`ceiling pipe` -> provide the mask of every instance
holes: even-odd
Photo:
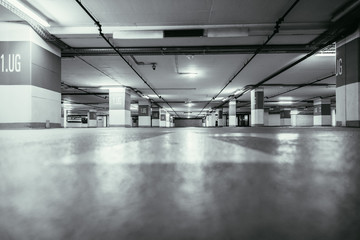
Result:
[[[307,84],[304,84],[295,88],[289,90],[269,97],[265,97],[266,99],[270,99],[287,93],[297,90],[301,88],[313,85],[316,83],[330,78],[335,76],[337,75],[333,73],[329,75],[314,81]]]
[[[69,88],[71,88],[75,89],[84,93],[90,94],[92,93],[75,86],[73,86],[64,82],[61,82],[61,84]],[[107,99],[107,97],[103,97],[102,95],[98,94],[93,94],[91,95],[93,95],[99,98],[103,99]]]
[[[161,56],[166,55],[205,55],[228,54],[248,54],[253,53],[261,46],[257,45],[233,45],[229,46],[194,46],[150,47],[117,47],[117,49],[123,56],[148,55],[157,55]],[[64,49],[62,52],[62,57],[87,56],[112,56],[118,54],[111,48],[105,48],[74,48]],[[301,44],[293,44],[289,45],[270,45],[264,46],[261,53],[263,54],[276,53],[307,53],[312,50],[309,45]]]
[[[313,46],[313,50],[309,53],[303,57],[294,62],[287,65],[276,72],[267,77],[253,86],[253,88],[261,87],[265,83],[272,79],[291,68],[302,62],[318,52],[324,48],[330,45],[351,33],[358,27],[358,23],[360,18],[360,6],[348,13],[348,18],[342,18],[337,22],[335,23],[326,31],[310,43],[309,46]],[[243,95],[241,95],[235,98],[237,99]]]
[[[204,106],[200,113],[214,100],[222,93],[225,89],[245,68],[262,50],[274,36],[278,33],[279,33],[280,26],[285,19],[285,18],[291,11],[300,1],[301,0],[296,0],[284,14],[276,21],[273,32],[267,39],[255,52],[250,59],[248,59],[240,70],[236,72],[234,76],[230,78],[230,79],[220,91]]]
[[[95,19],[95,18],[87,9],[81,2],[80,0],[76,0],[77,3],[94,22],[94,23],[98,28],[99,34],[108,44],[123,60],[133,71],[155,94],[160,100],[161,98],[163,102],[167,104],[176,115],[179,116],[177,113],[167,101],[154,90],[154,89],[141,75],[124,57],[121,53],[106,37],[102,31],[102,26],[99,21]]]
[[[155,70],[156,70],[157,63],[155,62],[151,62],[145,63],[147,62],[141,62],[137,61],[137,59],[132,55],[130,55],[130,56],[135,63],[136,64],[142,66],[152,66],[152,69]]]

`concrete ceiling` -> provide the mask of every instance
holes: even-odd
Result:
[[[114,0],[102,1],[94,0],[83,0],[82,3],[102,25],[104,33],[114,46],[124,48],[131,52],[123,56],[135,69],[171,106],[179,116],[197,117],[203,108],[210,109],[223,103],[222,99],[231,95],[237,90],[260,82],[289,64],[309,53],[308,45],[331,26],[331,19],[345,6],[355,1],[321,0],[301,0],[289,13],[282,24],[279,33],[266,45],[276,47],[299,46],[304,49],[300,51],[268,52],[258,54],[211,103],[207,104],[243,66],[254,55],[251,51],[244,53],[231,52],[211,54],[205,53],[207,47],[227,47],[231,46],[244,47],[255,46],[255,49],[265,42],[272,33],[277,20],[286,12],[295,1],[281,0],[272,1],[252,0],[127,0],[120,1]],[[140,91],[171,112],[170,108],[159,99],[118,55],[98,53],[62,59],[63,100],[78,103],[81,109],[98,108],[107,108],[107,92],[98,87],[121,85]],[[317,97],[330,97],[335,95],[334,83],[335,56],[322,56],[314,55],[266,82],[264,86],[266,106],[276,106],[283,96],[289,97],[296,101],[307,100]],[[109,49],[109,45],[99,36],[97,28],[91,19],[74,0],[55,0],[49,1],[29,0],[23,2],[39,12],[52,25],[47,30],[72,48]],[[236,28],[246,31],[246,36],[230,37],[176,37],[157,39],[112,39],[113,32],[121,30],[147,30],[218,29],[225,31]],[[141,50],[156,47],[165,50],[171,47],[176,47],[180,49],[178,54],[130,54],[133,49]],[[0,21],[20,21],[17,17],[0,6]],[[187,54],[180,52],[183,47],[205,48],[203,53]],[[328,76],[329,77],[311,86],[303,87],[293,91],[298,85],[310,83]],[[251,95],[247,93],[237,99],[245,106]],[[142,98],[133,92],[132,97],[133,103]],[[299,102],[292,106],[310,105],[305,102]],[[197,72],[194,76],[180,73]],[[157,63],[154,71],[150,63]],[[85,95],[85,92],[99,95]],[[137,64],[142,61],[145,65]]]

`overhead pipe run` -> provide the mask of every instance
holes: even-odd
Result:
[[[285,19],[285,18],[290,12],[300,1],[301,0],[296,0],[285,13],[285,14],[276,21],[273,32],[267,39],[255,52],[250,59],[248,59],[240,70],[235,73],[235,74],[215,96],[204,106],[199,115],[200,115],[203,110],[214,100],[222,93],[225,89],[245,68],[262,50],[270,41],[277,33],[279,33],[280,26]]]
[[[143,56],[146,55],[150,56],[157,55],[161,56],[166,55],[201,55],[234,54],[250,54],[255,52],[259,47],[259,45],[234,45],[230,46],[189,46],[157,47],[117,47],[117,50],[124,56],[134,56],[139,55]],[[111,48],[71,48],[62,50],[62,57],[87,56],[112,56],[118,54]],[[307,53],[312,50],[309,45],[300,44],[300,45],[294,44],[296,45],[268,45],[263,48],[261,52],[262,54],[279,53]]]
[[[313,85],[321,81],[323,81],[332,77],[336,76],[337,75],[333,73],[327,76],[314,81],[307,84],[304,84],[289,90],[275,95],[268,97],[264,97],[267,99],[273,98],[290,92],[297,90],[301,88]]]
[[[179,117],[179,116],[177,113],[167,101],[154,90],[154,89],[141,75],[124,57],[121,53],[106,37],[102,31],[102,26],[99,21],[95,19],[95,18],[87,9],[81,2],[80,0],[76,0],[77,3],[94,22],[94,23],[98,28],[99,34],[108,44],[122,59],[133,71],[154,93],[156,96],[169,106],[174,113]]]
[[[360,7],[356,5],[351,8],[351,10],[347,11],[348,16],[342,16],[338,18],[339,20],[331,26],[328,30],[323,33],[309,44],[307,45],[313,49],[312,51],[296,61],[287,65],[264,79],[251,87],[256,88],[262,86],[267,82],[272,79],[291,68],[302,62],[328,46],[333,44],[340,39],[350,34],[358,27],[358,23],[360,19]],[[243,94],[239,95],[236,99],[242,96]],[[219,105],[222,106],[223,104]]]

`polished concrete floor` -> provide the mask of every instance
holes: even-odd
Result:
[[[0,130],[0,240],[44,240],[73,239],[96,240],[120,239],[125,240],[224,239],[277,240],[292,239],[301,240],[360,239],[360,129],[330,128],[233,128],[129,129],[109,129]]]

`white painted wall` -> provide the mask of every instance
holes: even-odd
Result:
[[[331,126],[332,124],[332,122],[331,115],[315,115],[314,114],[313,119],[314,126]]]
[[[296,116],[296,126],[313,126],[313,115],[303,115],[299,114],[294,116]]]
[[[237,124],[237,117],[235,116],[229,116],[229,127],[235,127]]]
[[[360,82],[350,84],[346,85],[346,120],[349,121],[359,121],[360,119]]]
[[[52,123],[61,124],[61,95],[60,93],[30,85],[2,85],[0,88],[0,102],[5,103],[6,104],[0,104],[0,123],[30,123],[28,122],[45,123],[47,119]]]
[[[150,127],[151,125],[151,117],[149,116],[139,116],[138,121],[138,126],[141,127]]]
[[[252,109],[251,112],[251,126],[259,125],[263,125],[264,123],[264,109]]]
[[[280,114],[269,114],[268,121],[268,126],[280,126]]]
[[[152,119],[152,127],[159,127],[160,125],[160,120],[158,119]]]
[[[132,125],[131,114],[130,110],[109,110],[109,124],[110,126],[115,125],[125,125],[131,127]]]

